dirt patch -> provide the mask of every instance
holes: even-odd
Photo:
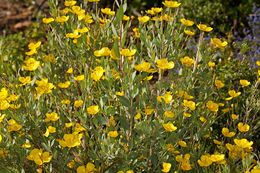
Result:
[[[17,32],[23,30],[28,26],[35,20],[34,16],[35,12],[44,9],[42,8],[46,8],[47,1],[41,0],[34,1],[34,5],[27,5],[24,3],[18,3],[14,1],[0,0],[0,32],[1,36],[4,33],[9,34]]]

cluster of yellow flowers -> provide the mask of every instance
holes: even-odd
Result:
[[[187,56],[186,52],[177,55],[180,59],[171,58],[166,54],[167,48],[163,47],[159,55],[152,55],[149,47],[148,56],[143,57],[142,51],[147,51],[141,46],[130,46],[137,41],[142,42],[144,32],[142,27],[148,23],[155,24],[151,21],[166,21],[170,23],[176,18],[164,13],[163,8],[155,7],[145,11],[146,15],[138,17],[139,25],[132,29],[134,35],[129,42],[121,35],[108,32],[112,39],[108,41],[101,40],[97,36],[107,23],[111,23],[113,31],[117,26],[112,25],[117,17],[116,12],[108,8],[100,9],[102,18],[88,13],[81,5],[77,6],[78,1],[70,0],[65,0],[65,9],[59,10],[59,15],[51,18],[43,18],[42,23],[61,26],[65,29],[62,35],[69,45],[76,47],[85,45],[89,55],[95,60],[84,66],[87,61],[68,60],[69,63],[58,64],[60,57],[55,58],[54,54],[49,54],[41,59],[35,56],[41,45],[40,41],[35,43],[31,42],[28,46],[29,51],[25,53],[27,57],[22,66],[24,77],[19,76],[19,85],[14,86],[24,92],[32,92],[32,100],[24,98],[23,110],[26,110],[26,118],[37,115],[33,122],[38,125],[39,133],[44,140],[52,141],[53,148],[44,152],[42,148],[29,140],[35,136],[28,133],[27,125],[10,113],[8,108],[19,109],[22,105],[17,103],[20,95],[13,91],[13,87],[2,87],[0,91],[0,111],[7,111],[0,115],[0,126],[8,114],[8,126],[6,132],[11,133],[18,133],[20,137],[24,136],[25,142],[21,143],[21,148],[27,151],[27,159],[34,162],[39,168],[44,169],[45,165],[55,159],[61,151],[75,158],[64,164],[78,173],[91,173],[104,171],[100,162],[108,162],[101,157],[108,157],[110,162],[113,151],[118,154],[121,150],[128,154],[139,148],[149,135],[150,153],[146,156],[142,155],[138,157],[138,161],[145,160],[147,165],[151,164],[148,155],[153,158],[154,147],[156,140],[152,138],[158,134],[158,139],[166,143],[159,145],[165,154],[171,153],[167,157],[159,159],[161,168],[156,169],[166,173],[173,171],[173,167],[183,171],[187,171],[197,168],[199,169],[213,165],[228,165],[228,159],[243,159],[248,158],[253,150],[253,141],[246,140],[246,135],[250,130],[250,122],[239,120],[242,115],[236,115],[234,109],[234,101],[242,96],[245,90],[254,84],[245,79],[239,79],[239,87],[229,87],[216,71],[217,63],[207,60],[205,68],[210,69],[212,93],[207,93],[203,99],[197,91],[187,86],[187,81],[195,81],[196,74],[184,80],[180,79],[172,79],[171,73],[175,67],[189,69],[184,73],[191,73],[190,68],[196,66],[198,56]],[[228,123],[220,127],[221,132],[219,136],[228,141],[222,141],[211,134],[211,126],[219,114],[223,114],[230,112],[232,126]],[[193,21],[183,18],[179,20],[187,37],[195,35],[195,31],[187,30],[187,27],[197,26],[201,35],[214,29],[204,24],[194,25]],[[200,137],[206,140],[213,138],[213,142],[219,152],[207,153],[201,149]],[[216,47],[224,50],[228,43],[217,38],[211,38],[211,48]],[[101,149],[105,154],[94,159],[90,157],[85,157],[85,150],[91,150],[95,148],[92,152]],[[42,102],[47,111],[33,115],[29,111],[28,105],[35,104],[38,110],[43,109],[39,106]],[[180,6],[179,2],[166,0],[162,4],[168,8],[176,8]],[[191,130],[191,134],[182,130],[190,128],[193,121],[202,129]],[[122,20],[130,25],[134,17],[121,14]],[[54,67],[60,69],[51,77],[46,77],[48,71]],[[4,149],[0,149],[0,155],[3,159],[9,153]],[[101,30],[93,31],[92,23],[97,23]],[[126,173],[133,173],[132,166],[124,169]],[[67,24],[75,21],[79,23],[68,28]],[[196,155],[188,154],[198,149],[200,153]],[[151,80],[156,81],[155,93]],[[0,143],[7,137],[0,135]],[[192,140],[187,134],[195,136],[196,140]],[[84,0],[88,2],[99,2],[99,0]],[[260,70],[258,70],[258,82],[260,82]],[[111,87],[110,91],[102,91],[107,87]],[[147,40],[153,40],[152,36],[147,36]],[[123,83],[124,79],[129,79],[129,83]],[[163,75],[169,73],[169,80]],[[137,169],[144,170],[144,164]],[[192,87],[200,83],[196,81]],[[158,73],[159,79],[154,79]],[[135,140],[140,140],[137,146]],[[27,150],[34,145],[33,150]],[[225,153],[228,153],[228,158],[225,158]],[[118,173],[125,173],[119,169]],[[142,96],[145,100],[139,101]],[[141,130],[148,131],[143,134]],[[176,161],[178,166],[172,164]],[[100,132],[101,138],[97,138]],[[254,170],[260,170],[256,166]],[[256,65],[260,66],[259,60]],[[107,168],[113,167],[114,163]],[[213,97],[219,95],[218,99]],[[95,142],[99,143],[97,148]],[[135,148],[130,148],[135,144]],[[171,141],[169,144],[168,136]],[[45,63],[41,63],[42,59]]]

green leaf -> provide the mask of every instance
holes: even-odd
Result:
[[[132,106],[131,105],[130,101],[125,97],[123,96],[118,96],[118,98],[120,102],[121,103],[125,106],[128,107]]]
[[[115,39],[113,46],[113,50],[115,54],[119,59],[120,56],[119,47],[119,43],[118,39]]]
[[[120,24],[120,23],[123,19],[124,12],[124,8],[123,5],[120,5],[119,9],[118,9],[114,23],[116,25]]]
[[[105,125],[106,123],[107,125],[107,121],[103,116],[97,115],[94,117],[98,120],[99,124]]]
[[[129,130],[129,123],[126,119],[125,117],[120,117],[119,119],[121,127],[126,130]]]

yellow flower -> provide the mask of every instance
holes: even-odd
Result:
[[[124,56],[134,56],[135,52],[136,54],[136,49],[131,50],[131,51],[128,49],[122,49],[120,52],[121,55]]]
[[[80,35],[78,30],[74,30],[73,33],[67,33],[66,36],[68,38],[76,39],[82,36]]]
[[[5,110],[9,108],[10,106],[10,105],[7,100],[0,100],[0,110]]]
[[[96,169],[95,170],[95,165],[93,163],[89,162],[88,162],[85,168],[85,166],[79,166],[77,169],[77,173],[94,173]],[[94,2],[96,1],[92,1],[90,2]],[[89,1],[91,0],[87,0]]]
[[[83,28],[79,28],[75,31],[78,31],[80,33],[87,33],[89,30],[89,28],[85,27]]]
[[[110,53],[110,55],[111,59],[116,60],[120,60],[120,58],[116,56],[115,52],[113,51],[115,50],[111,50]]]
[[[65,72],[69,74],[73,73],[73,68],[69,68],[69,69]]]
[[[109,137],[116,138],[118,136],[118,132],[116,131],[110,131],[108,134]]]
[[[125,21],[127,21],[131,18],[129,16],[125,15],[124,14],[123,19]]]
[[[249,81],[245,80],[240,80],[240,84],[244,87],[249,86],[251,83]]]
[[[168,60],[166,59],[157,59],[157,67],[161,69],[170,69],[174,68],[174,64],[175,65],[173,61],[168,62]]]
[[[189,26],[191,26],[195,23],[193,21],[187,20],[184,18],[182,18],[181,21],[184,25]]]
[[[83,131],[85,131],[87,130],[83,127],[78,123],[77,123],[75,127],[75,132],[79,133]]]
[[[0,113],[0,124],[2,122],[6,115],[4,114],[1,115]]]
[[[150,19],[150,17],[148,16],[144,16],[142,17],[138,17],[138,21],[142,23],[145,23],[149,21]]]
[[[167,1],[167,0],[164,2],[162,2],[164,6],[174,8],[178,7],[182,4],[177,2],[178,1]]]
[[[211,62],[211,61],[208,63],[209,67],[214,67],[215,66],[215,62]]]
[[[48,24],[54,21],[54,18],[44,18],[42,19],[43,23]]]
[[[63,22],[67,22],[69,18],[69,16],[60,16],[62,17],[57,17],[55,20],[60,23],[63,24],[65,23]]]
[[[184,66],[189,67],[193,66],[195,61],[191,58],[187,56],[185,56],[185,57],[180,59],[181,62]]]
[[[171,144],[167,144],[167,146],[166,147],[168,151],[174,154],[179,154],[180,152],[174,148],[175,147]]]
[[[10,104],[10,108],[15,109],[19,109],[21,106],[21,104],[18,105]]]
[[[55,87],[54,86],[52,83],[48,83],[48,79],[46,78],[44,79],[40,80],[42,81],[36,80],[36,81],[35,83],[39,86],[37,87],[36,88],[37,93],[41,96],[43,94],[47,94],[51,92],[53,91],[51,90]]]
[[[208,101],[207,103],[207,107],[210,111],[217,112],[219,107],[220,106],[216,103],[212,101]]]
[[[58,140],[59,143],[63,148],[68,147],[70,148],[78,146],[81,144],[81,139],[83,135],[84,134],[75,133],[71,133],[73,134],[64,134],[63,139],[64,140]]]
[[[74,77],[75,82],[76,81],[80,81],[84,80],[85,75],[84,77],[84,75],[81,75]]]
[[[73,167],[74,169],[75,163],[75,162],[76,161],[72,160],[67,164],[68,167],[72,169]]]
[[[160,102],[162,101],[161,98],[165,101],[166,104],[168,104],[172,101],[172,97],[171,92],[166,92],[164,96],[159,96],[159,98],[158,98]]]
[[[68,128],[72,126],[74,124],[72,123],[65,123],[65,127]]]
[[[195,33],[189,30],[184,30],[184,33],[190,36],[196,35],[195,34]]]
[[[31,144],[29,143],[24,143],[22,146],[22,148],[31,148]]]
[[[31,151],[29,156],[27,156],[27,159],[30,160],[34,161],[37,165],[42,165],[43,163],[47,163],[51,161],[52,157],[49,152],[43,152],[43,150],[41,149],[35,149],[37,148],[34,149]]]
[[[214,155],[213,153],[210,157],[210,160],[213,162],[219,162],[223,160],[224,160],[225,156],[224,154],[216,153]]]
[[[202,116],[199,118],[201,122],[206,123],[208,121],[205,119],[206,118]]]
[[[51,112],[53,113],[48,113],[47,112],[46,117],[44,121],[45,122],[56,121],[60,118],[56,112]]]
[[[227,42],[226,41],[222,42],[220,39],[216,38],[211,38],[211,43],[217,47],[223,49],[224,49],[224,48],[227,44]]]
[[[170,111],[166,111],[164,114],[165,116],[169,118],[172,118],[176,115],[174,113]]]
[[[235,120],[239,117],[235,114],[232,114],[231,116],[233,120]]]
[[[149,62],[144,62],[141,64],[135,65],[134,68],[138,71],[142,71],[150,73],[152,73],[157,72],[153,69],[150,69],[151,65]]]
[[[97,57],[105,56],[109,56],[110,54],[110,49],[107,47],[103,47],[102,49],[94,51],[94,55]]]
[[[221,81],[216,79],[215,82],[215,86],[218,88],[222,88],[226,85],[225,84],[221,82]]]
[[[253,141],[250,141],[250,142],[246,139],[243,138],[243,139],[238,140],[240,139],[234,139],[234,143],[239,147],[245,149],[245,148],[249,148],[250,149],[253,144]]]
[[[230,132],[228,128],[222,128],[222,133],[225,137],[229,137],[230,138],[234,136],[235,136],[235,132]]]
[[[127,170],[126,173],[134,173],[134,171],[132,170]]]
[[[68,1],[66,0],[64,3],[65,6],[73,6],[78,2],[76,1]]]
[[[161,12],[163,9],[164,8],[156,8],[158,7],[154,8],[154,7],[150,9],[152,10],[146,10],[145,12],[148,14],[154,15]]]
[[[93,17],[89,14],[86,14],[84,20],[85,18],[85,22],[89,24],[93,23],[95,21],[91,18]]]
[[[149,106],[147,106],[144,112],[145,112],[145,115],[150,115],[155,112],[155,109],[153,109]]]
[[[111,9],[109,8],[105,8],[103,9],[102,7],[101,12],[104,14],[111,15],[111,16],[115,15],[115,11],[111,11]]]
[[[18,95],[13,94],[9,96],[6,100],[9,102],[18,100],[19,96],[20,95]]]
[[[30,43],[28,46],[28,48],[31,50],[28,52],[26,52],[26,55],[30,55],[29,56],[37,53],[37,50],[36,50],[39,46],[40,48],[41,42],[40,41],[36,43]]]
[[[234,90],[229,90],[228,93],[231,97],[225,99],[226,101],[227,99],[227,101],[232,99],[233,98],[238,97],[241,93],[242,92],[237,92]]]
[[[62,10],[58,10],[58,12],[62,14],[66,14],[72,10],[70,9],[66,7],[67,8],[65,8]]]
[[[8,128],[8,132],[17,131],[18,131],[23,127],[17,123],[14,119],[10,119],[8,122],[8,126],[9,124]]]
[[[37,61],[33,58],[29,58],[29,59],[24,61],[25,65],[22,65],[23,68],[27,71],[35,71],[38,67],[40,65],[40,61]]]
[[[188,162],[182,162],[181,165],[181,169],[187,171],[192,169],[191,164]]]
[[[185,101],[184,99],[183,104],[185,107],[189,107],[191,111],[192,110],[195,110],[196,108],[195,102],[186,100]]]
[[[83,100],[78,100],[74,102],[74,106],[76,107],[80,107],[83,103]]]
[[[87,2],[99,2],[101,0],[87,0]]]
[[[179,162],[188,162],[190,158],[190,154],[185,154],[184,157],[180,155],[177,155],[175,158],[176,161]]]
[[[70,104],[71,103],[70,100],[61,100],[61,103],[64,104]]]
[[[0,95],[0,100],[5,100],[8,96],[8,90],[5,88],[1,88]]]
[[[213,142],[218,145],[221,145],[221,141],[219,141],[215,139],[214,138]]]
[[[55,133],[56,132],[56,128],[52,126],[48,126],[48,128],[46,130],[45,134],[43,134],[43,136],[48,137],[50,133]]]
[[[124,92],[122,91],[120,92],[116,92],[116,95],[120,96],[124,96]]]
[[[187,147],[187,143],[184,141],[178,141],[178,144],[182,147],[186,148]]]
[[[98,113],[99,111],[99,106],[98,105],[94,105],[89,107],[88,106],[87,111],[88,113],[94,115]]]
[[[36,42],[38,43],[32,43],[28,44],[28,47],[30,50],[39,48],[41,44],[41,41]]]
[[[147,80],[148,81],[152,79],[153,77],[153,75],[151,75],[146,77],[142,80]]]
[[[181,91],[177,91],[175,92],[176,96],[181,97],[183,97],[185,99],[190,100],[188,99],[193,99],[194,97],[190,95],[185,91],[179,90]]]
[[[202,31],[209,32],[213,30],[213,28],[206,26],[208,25],[202,24],[197,25],[197,27]]]
[[[96,66],[94,70],[91,74],[91,78],[95,81],[96,81],[96,82],[100,80],[103,75],[103,74],[105,71],[101,66],[97,66],[97,68]]]
[[[140,119],[141,117],[141,113],[139,112],[138,111],[134,118],[136,120]]]
[[[250,127],[248,124],[244,124],[241,122],[239,122],[238,125],[238,130],[241,132],[245,132],[249,131]]]
[[[163,124],[164,129],[167,131],[172,132],[178,129],[177,128],[176,126],[175,126],[171,123],[165,123],[167,124]]]
[[[171,163],[169,163],[163,162],[163,166],[162,164],[163,169],[161,171],[165,173],[168,173],[169,172],[171,167]]]
[[[256,61],[256,65],[260,67],[260,61]]]
[[[183,116],[188,117],[188,118],[192,116],[190,113],[183,113]]]
[[[63,88],[68,88],[70,86],[70,82],[68,81],[64,82],[66,83],[60,83],[59,82],[58,87]]]
[[[211,158],[210,160],[210,155],[208,154],[204,154],[206,155],[203,155],[199,158],[201,159],[197,161],[200,166],[203,167],[207,167],[211,165],[212,163]]]

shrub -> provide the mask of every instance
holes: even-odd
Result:
[[[226,50],[229,43],[223,39],[213,38],[209,40],[204,39],[214,28],[181,18],[181,4],[174,1],[163,1],[165,8],[152,8],[146,15],[137,18],[124,15],[128,4],[115,2],[118,7],[116,12],[110,9],[88,11],[89,6],[98,3],[88,0],[81,3],[74,1],[65,1],[66,9],[57,9],[57,0],[49,0],[52,18],[43,18],[47,28],[46,39],[30,41],[23,55],[11,58],[5,56],[6,50],[1,49],[1,68],[5,69],[1,77],[0,107],[1,115],[0,158],[1,171],[18,172],[118,172],[161,172],[179,171],[202,172],[253,172],[259,170],[252,133],[256,129],[257,117],[259,110],[259,70],[251,68],[252,79],[243,78],[229,79],[231,69],[237,69],[221,58],[233,55]],[[192,42],[193,35],[200,37],[195,49],[191,49],[188,41]],[[133,21],[138,21],[138,26],[132,27]]]

